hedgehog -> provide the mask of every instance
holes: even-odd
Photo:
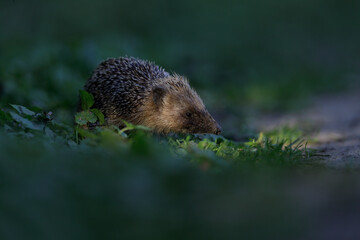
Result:
[[[84,89],[93,95],[95,101],[93,108],[99,109],[104,115],[108,125],[124,126],[124,120],[133,124],[147,126],[154,132],[163,134],[174,133],[203,133],[220,134],[222,130],[220,126],[209,113],[199,95],[191,88],[187,79],[175,73],[170,74],[160,67],[151,62],[131,57],[121,57],[108,59],[102,62],[95,70],[90,78],[85,85]]]

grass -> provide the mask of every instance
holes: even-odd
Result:
[[[52,118],[51,114],[36,108],[29,109],[19,105],[10,105],[8,109],[0,111],[1,130],[0,135],[0,171],[2,197],[0,222],[2,222],[1,233],[3,238],[29,238],[33,239],[46,238],[60,239],[64,237],[73,238],[85,238],[90,231],[93,238],[112,238],[116,236],[142,238],[184,239],[196,236],[214,239],[220,237],[220,231],[231,232],[237,236],[254,236],[261,237],[277,232],[282,224],[295,233],[300,230],[297,225],[283,221],[287,210],[294,210],[291,205],[275,209],[257,208],[257,197],[271,198],[286,205],[288,200],[282,199],[277,190],[270,192],[266,188],[277,187],[279,175],[284,174],[284,170],[291,171],[304,168],[309,158],[299,147],[286,146],[283,141],[275,143],[265,137],[244,142],[235,142],[216,135],[182,135],[162,136],[154,135],[145,128],[128,124],[125,130],[114,127],[98,127],[90,131],[75,125],[62,124]],[[271,229],[265,229],[260,233],[246,231],[248,224],[266,227],[267,223],[262,216],[263,211],[276,220]],[[248,183],[257,185],[261,178],[263,182],[255,195],[248,188]],[[299,221],[304,221],[300,213],[295,213]],[[290,236],[287,229],[280,236]],[[206,231],[202,229],[209,225],[214,227]],[[221,214],[225,214],[231,218],[222,219]],[[236,229],[242,229],[243,233],[239,233]],[[67,229],[65,233],[61,229]]]
[[[280,190],[269,192],[268,187],[278,189],[278,178],[286,171],[296,172],[300,169],[306,169],[309,158],[308,152],[299,146],[291,146],[286,143],[285,138],[275,140],[273,133],[267,137],[261,133],[259,138],[243,142],[235,142],[220,136],[203,134],[191,135],[154,135],[146,128],[129,124],[123,130],[113,126],[87,130],[82,127],[87,121],[91,122],[94,116],[79,119],[79,114],[73,117],[76,124],[61,123],[53,118],[53,114],[34,107],[28,108],[24,106],[11,104],[7,108],[0,110],[0,174],[2,195],[0,220],[2,224],[0,233],[3,238],[28,238],[32,239],[47,238],[59,239],[68,238],[87,238],[87,234],[91,232],[93,238],[112,238],[116,236],[137,238],[172,239],[192,238],[196,236],[217,239],[223,231],[236,236],[262,237],[277,232],[284,223],[288,230],[279,235],[284,237],[301,232],[297,224],[282,221],[288,210],[294,211],[293,207],[284,199]],[[270,210],[263,207],[259,209],[256,203],[258,197],[270,198],[274,201],[280,201],[283,205]],[[248,225],[267,226],[266,219],[262,217],[263,211],[275,221],[270,228],[258,233],[248,230]],[[255,184],[258,192],[254,195],[247,184]],[[90,113],[91,104],[83,104],[84,112]],[[299,221],[304,222],[300,212],[292,213]],[[81,92],[85,99],[91,103],[88,95]],[[212,226],[211,230],[203,231],[204,226]],[[230,216],[225,219],[218,218],[223,214]]]
[[[303,160],[303,153],[306,150],[300,150],[301,144],[295,147],[289,144],[285,145],[288,139],[291,139],[289,134],[299,137],[298,132],[294,133],[289,131],[285,138],[283,134],[283,130],[278,136],[273,133],[269,134],[269,138],[260,133],[260,138],[243,142],[234,142],[223,137],[209,134],[203,134],[182,136],[176,135],[166,137],[164,136],[154,136],[147,128],[126,123],[127,127],[120,129],[115,126],[105,127],[97,127],[91,131],[80,127],[89,121],[96,122],[96,115],[91,112],[87,109],[77,114],[75,120],[79,125],[72,126],[60,123],[53,119],[50,112],[49,114],[38,109],[31,110],[23,106],[17,105],[10,105],[12,110],[4,111],[0,110],[0,118],[3,130],[3,133],[11,137],[18,137],[28,139],[34,139],[38,138],[51,143],[62,144],[66,147],[73,148],[80,146],[101,146],[108,148],[113,146],[114,150],[118,147],[125,149],[135,147],[137,152],[147,152],[149,155],[153,148],[149,142],[155,142],[155,146],[164,144],[173,154],[173,157],[180,157],[189,158],[193,162],[210,167],[211,165],[228,166],[231,164],[238,164],[242,162],[249,163],[247,162],[257,163],[281,165],[286,163],[290,165],[299,163]]]

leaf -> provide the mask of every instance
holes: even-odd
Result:
[[[33,116],[35,115],[35,112],[32,111],[25,107],[20,105],[10,104],[9,105],[15,109],[18,113],[26,115]]]
[[[150,128],[142,125],[136,125],[135,128],[135,129],[139,130],[148,131],[152,130]]]
[[[208,141],[206,140],[207,139],[203,140],[198,143],[198,147],[203,150],[207,149],[208,145]]]
[[[45,136],[50,137],[48,138],[53,138],[53,140],[56,136],[56,135],[50,128],[46,127],[45,126],[44,132]]]
[[[43,126],[36,124],[25,118],[24,118],[17,114],[13,112],[10,112],[10,114],[14,121],[18,122],[18,123],[22,124],[23,127],[28,128],[34,130],[39,130],[39,131],[43,130]]]
[[[126,127],[126,131],[129,130],[135,130],[133,129],[148,131],[150,130],[150,128],[142,125],[135,125],[128,122],[124,120],[122,120],[124,123]]]
[[[126,129],[127,127],[129,131],[130,130],[134,129],[134,125],[124,120],[122,120],[126,127]]]
[[[80,125],[84,125],[88,123],[88,122],[93,123],[95,123],[97,120],[97,118],[95,114],[90,111],[84,111],[77,113],[75,116],[75,122]]]
[[[79,125],[83,125],[87,124],[88,121],[86,119],[86,115],[85,117],[83,113],[85,112],[80,112],[76,114],[75,117],[75,122]]]
[[[104,125],[105,123],[105,119],[103,113],[98,109],[91,109],[91,112],[95,114],[99,121],[100,125]]]
[[[77,126],[76,129],[76,130],[82,137],[94,139],[96,138],[96,134],[93,133],[93,132],[83,129],[82,128]]]
[[[94,99],[93,95],[87,92],[88,91],[80,90],[80,94],[81,100],[82,110],[89,110],[94,104]]]
[[[119,134],[123,134],[125,131],[134,130],[134,129],[139,130],[146,131],[150,131],[151,129],[145,126],[139,125],[135,125],[128,122],[124,120],[123,121],[126,127],[121,129],[119,133]]]
[[[3,127],[6,132],[9,132],[13,130],[12,127],[8,126],[9,125],[4,124],[4,127]]]

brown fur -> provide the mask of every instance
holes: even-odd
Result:
[[[198,95],[190,86],[187,80],[183,77],[176,74],[171,75],[159,67],[149,62],[133,58],[119,58],[117,59],[110,59],[101,63],[85,86],[85,90],[93,94],[95,101],[94,107],[99,109],[103,112],[107,119],[107,123],[113,125],[123,126],[123,119],[134,124],[147,126],[159,133],[179,132],[186,133],[209,133],[220,134],[221,128],[207,111],[201,99]]]

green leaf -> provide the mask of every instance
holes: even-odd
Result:
[[[150,129],[151,128],[141,125],[135,125],[128,122],[124,120],[123,121],[124,123],[126,127],[125,127],[127,132],[127,130],[132,130],[136,129],[138,130],[149,131]]]
[[[95,114],[98,119],[100,124],[103,125],[105,124],[105,119],[103,114],[100,110],[96,109],[91,109],[91,112]]]
[[[10,114],[14,121],[15,121],[21,124],[23,127],[28,128],[34,130],[43,130],[43,126],[36,124],[25,118],[24,118],[17,114],[13,112],[10,112]]]
[[[150,128],[142,125],[136,125],[135,128],[135,129],[139,130],[148,131],[152,130]]]
[[[95,114],[90,111],[84,111],[77,113],[75,116],[75,122],[80,125],[84,125],[88,123],[88,122],[93,123],[95,123],[97,120],[97,118]]]
[[[198,144],[198,147],[203,150],[207,148],[208,146],[208,141],[206,140],[202,140],[204,141],[200,141]]]
[[[79,90],[81,99],[82,110],[89,110],[94,104],[94,99],[93,95],[83,90]]]
[[[25,107],[20,105],[10,104],[9,105],[15,109],[18,113],[26,115],[33,116],[35,115],[35,112],[32,111]]]
[[[130,130],[134,129],[134,125],[124,120],[122,120],[126,127],[126,129],[127,127],[129,131]]]
[[[76,129],[76,130],[82,137],[94,139],[96,138],[96,134],[95,134],[91,131],[90,131],[83,129],[82,128],[77,126]]]
[[[121,129],[119,133],[119,134],[123,134],[125,131],[134,130],[134,129],[139,130],[146,131],[150,131],[150,128],[146,127],[147,126],[138,125],[134,125],[124,120],[123,121],[126,127]]]

